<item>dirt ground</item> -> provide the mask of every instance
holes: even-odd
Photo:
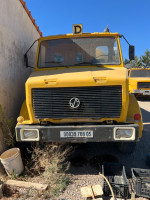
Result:
[[[146,165],[146,157],[150,152],[150,131],[149,133],[150,127],[150,104],[149,100],[142,100],[144,99],[138,101],[141,108],[143,119],[144,124],[143,137],[137,145],[133,154],[125,155],[119,152],[114,144],[106,143],[105,144],[93,143],[82,144],[78,145],[74,155],[71,159],[72,166],[70,173],[71,181],[65,192],[58,199],[74,200],[78,200],[82,199],[80,192],[80,188],[84,186],[101,183],[102,181],[101,177],[98,174],[101,169],[100,168],[101,163],[105,161],[112,161],[121,163],[125,166],[127,175],[131,181],[131,168],[138,168],[149,169],[149,166]],[[133,190],[132,185],[130,181],[130,190]],[[138,199],[145,199],[139,197]]]

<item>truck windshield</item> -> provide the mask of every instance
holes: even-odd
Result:
[[[150,77],[150,70],[146,69],[148,70],[145,69],[143,70],[132,70],[131,73],[130,77]]]
[[[60,39],[46,40],[41,42],[40,47],[38,62],[38,68],[43,68],[67,66],[84,65],[119,65],[120,63],[120,57],[117,40],[115,37],[92,37],[88,38],[84,37],[86,38],[70,38]]]

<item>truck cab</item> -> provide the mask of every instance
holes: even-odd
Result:
[[[32,72],[25,85],[26,93],[26,98],[22,106],[16,127],[16,140],[20,142],[25,141],[58,142],[76,142],[80,143],[84,142],[111,142],[123,144],[127,143],[131,145],[139,140],[142,135],[142,121],[141,112],[137,101],[133,95],[129,93],[129,86],[128,71],[124,67],[120,43],[120,34],[107,32],[100,33],[89,33],[71,34],[43,37],[38,40],[36,63],[34,72]]]
[[[129,71],[129,91],[137,96],[150,96],[150,69],[146,68],[142,69],[144,68],[131,68]]]

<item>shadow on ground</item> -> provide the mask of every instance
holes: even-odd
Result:
[[[131,168],[149,168],[149,166],[146,166],[146,156],[149,152],[150,146],[150,144],[148,150],[145,146],[144,142],[146,135],[142,139],[137,145],[135,150],[134,153],[130,154],[123,154],[119,152],[116,146],[116,144],[112,143],[93,143],[81,144],[76,147],[76,149],[69,159],[71,165],[69,173],[81,175],[82,174],[86,175],[91,174],[95,175],[101,172],[101,167],[103,162],[117,162],[122,164],[126,167],[126,171],[129,178],[131,175]],[[150,142],[150,137],[149,140]]]
[[[150,123],[150,112],[142,108],[141,109],[143,121],[143,123]]]
[[[150,96],[140,96],[135,98],[139,101],[145,102],[143,101],[150,101]]]
[[[149,134],[150,127],[150,123],[147,123],[149,121],[150,117],[150,112],[146,111],[147,110],[142,109],[143,119],[144,123],[148,124],[144,124],[143,136],[137,144],[134,153],[130,154],[124,154],[120,152],[117,148],[117,143],[92,143],[80,144],[76,145],[76,147],[74,153],[70,156],[69,160],[71,164],[70,173],[75,174],[98,174],[101,170],[101,166],[103,162],[118,162],[124,165],[126,168],[127,175],[130,177],[131,175],[131,168],[138,168],[149,169],[149,166],[146,165],[146,157],[150,152],[150,132]]]

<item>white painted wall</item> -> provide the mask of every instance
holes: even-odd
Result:
[[[2,106],[4,111],[7,118],[13,117],[15,119],[19,114],[20,108],[25,96],[25,82],[27,78],[31,72],[31,68],[25,68],[23,58],[24,54],[31,45],[36,39],[40,37],[38,32],[27,14],[19,0],[0,0],[0,103]],[[36,47],[33,48],[31,53],[33,60],[32,66],[34,66],[35,57],[36,51]],[[0,142],[2,142],[2,136],[0,133]],[[2,149],[2,145],[0,145],[0,153]]]

